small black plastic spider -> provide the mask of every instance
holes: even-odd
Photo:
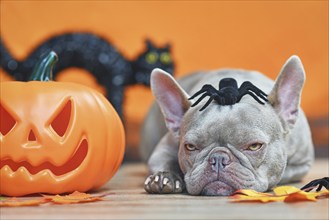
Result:
[[[321,187],[326,187],[324,188],[329,189],[329,177],[323,177],[325,178],[317,179],[316,179],[310,182],[301,188],[301,190],[303,190],[307,192],[311,191],[314,188],[318,185],[317,189],[315,190],[318,191],[319,191],[323,188]]]
[[[205,93],[191,106],[194,107],[206,97],[211,96],[206,103],[199,111],[203,110],[210,104],[213,99],[220,105],[232,105],[240,101],[243,96],[248,94],[254,98],[257,102],[261,104],[266,104],[259,99],[263,99],[267,103],[267,95],[261,90],[248,81],[243,82],[239,89],[236,80],[232,78],[223,78],[219,83],[219,88],[217,91],[211,84],[206,84],[197,92],[192,96],[188,99],[190,100],[198,96],[203,93]]]

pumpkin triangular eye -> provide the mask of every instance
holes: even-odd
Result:
[[[66,132],[70,121],[71,116],[71,112],[72,104],[70,99],[64,106],[58,114],[54,119],[51,124],[51,126],[56,133],[61,137],[63,137]]]
[[[0,131],[3,136],[7,134],[8,132],[12,130],[16,123],[16,121],[6,109],[0,104]]]

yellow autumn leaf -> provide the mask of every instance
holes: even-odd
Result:
[[[262,203],[283,201],[289,203],[293,202],[306,201],[315,201],[319,198],[329,198],[329,190],[326,190],[318,192],[307,192],[303,191],[298,188],[291,186],[280,186],[273,189],[274,194],[258,192],[254,190],[246,189],[238,190],[234,192],[232,196],[230,196],[233,202],[258,202]]]
[[[269,193],[258,192],[254,190],[248,189],[243,189],[235,191],[234,195],[236,194],[240,194],[253,197],[260,196],[269,196],[273,195]]]
[[[292,186],[279,186],[275,188],[274,187],[273,191],[275,195],[279,196],[283,196],[288,194],[295,193],[301,191],[299,188]]]

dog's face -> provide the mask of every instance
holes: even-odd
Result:
[[[204,111],[198,111],[203,105],[191,107],[192,102],[188,100],[188,95],[169,74],[155,74],[151,82],[153,92],[164,116],[167,127],[179,144],[178,162],[183,173],[187,191],[194,195],[229,195],[239,189],[253,189],[259,191],[265,191],[279,182],[287,164],[286,145],[286,136],[292,128],[298,116],[301,90],[304,82],[304,71],[300,60],[296,57],[292,57],[287,61],[268,96],[269,102],[264,105],[258,104],[251,96],[246,96],[238,103],[228,106],[219,105],[213,102]]]
[[[275,111],[268,105],[260,105],[251,98],[248,102],[238,103],[232,106],[220,106],[215,103],[212,104],[203,111],[199,112],[199,108],[190,108],[186,113],[182,121],[179,138],[180,138],[179,155],[178,157],[180,166],[185,176],[185,182],[188,193],[196,195],[229,195],[238,189],[247,188],[251,188],[260,191],[265,191],[270,184],[279,182],[280,178],[284,171],[286,160],[285,150],[283,149],[284,143],[284,134],[282,125]]]

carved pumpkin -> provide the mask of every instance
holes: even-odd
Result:
[[[40,192],[53,194],[76,191],[85,191],[100,187],[112,177],[121,163],[123,158],[125,141],[123,125],[118,115],[112,106],[103,95],[88,87],[81,85],[67,82],[39,81],[31,81],[27,82],[1,82],[1,125],[0,129],[1,147],[0,156],[1,160],[0,193],[9,196],[17,196]],[[52,52],[38,64],[32,77],[50,81],[51,70],[57,58],[56,53]]]

